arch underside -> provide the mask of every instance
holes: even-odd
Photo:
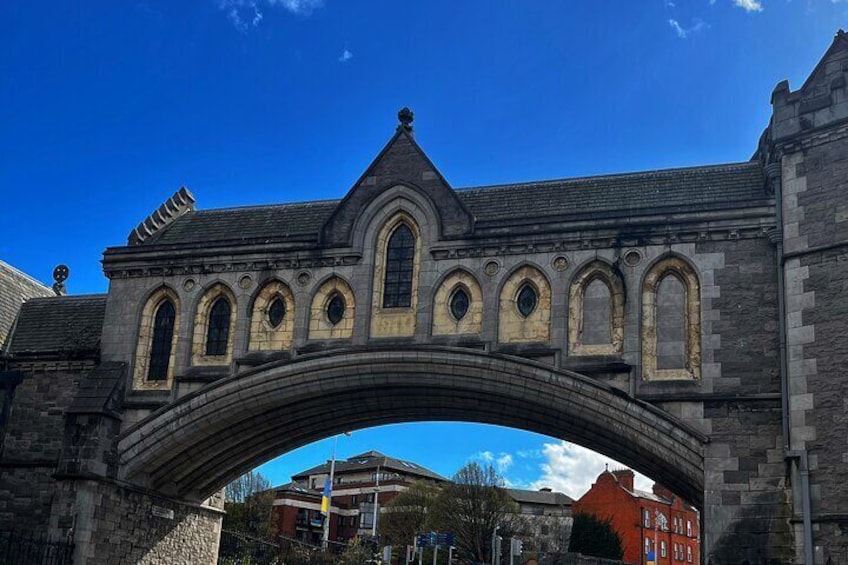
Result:
[[[708,439],[662,411],[585,376],[522,359],[456,348],[411,346],[403,349],[348,349],[269,364],[220,380],[167,406],[124,432],[118,443],[123,478],[166,495],[193,500],[204,499],[246,471],[274,457],[337,433],[390,423],[443,420],[488,423],[532,431],[577,443],[613,458],[653,478],[700,506],[703,499],[703,444]]]

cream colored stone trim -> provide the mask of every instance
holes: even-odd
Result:
[[[669,380],[699,380],[701,376],[701,346],[700,285],[698,277],[693,268],[685,261],[677,257],[668,257],[655,264],[645,277],[642,290],[642,379],[658,381]],[[674,276],[680,280],[685,289],[685,313],[686,368],[681,369],[657,369],[657,339],[656,294],[660,281],[667,276]]]
[[[192,351],[191,364],[196,366],[229,365],[232,361],[237,312],[236,298],[230,289],[222,283],[216,283],[205,292],[198,303],[193,330]],[[219,297],[224,297],[229,301],[231,309],[230,316],[230,323],[226,355],[206,355],[206,340],[208,332],[209,312]]]
[[[501,290],[499,305],[499,342],[507,343],[548,342],[550,338],[551,306],[551,289],[548,280],[540,270],[531,266],[524,266],[512,273]],[[537,308],[525,319],[518,310],[516,302],[518,293],[525,284],[530,284],[537,290]]]
[[[350,338],[353,334],[355,311],[355,300],[353,292],[347,282],[338,277],[333,277],[323,283],[313,297],[310,314],[309,327],[309,339],[317,340]],[[327,316],[326,310],[329,300],[337,291],[345,301],[345,311],[342,320],[336,325],[331,324]]]
[[[154,292],[145,303],[141,316],[132,385],[133,390],[170,390],[172,386],[176,362],[176,353],[180,322],[180,304],[177,294],[168,287],[162,287]],[[147,381],[153,337],[153,327],[156,313],[159,307],[166,299],[171,301],[175,310],[174,328],[167,374],[165,381]]]
[[[624,285],[619,275],[605,262],[596,260],[583,267],[579,273],[574,277],[569,290],[569,304],[568,337],[570,355],[618,355],[622,353],[624,336]],[[610,329],[611,343],[586,345],[582,343],[582,336],[584,321],[584,300],[586,289],[594,280],[598,280],[607,286],[610,296]]]
[[[276,280],[264,285],[256,296],[251,313],[248,349],[252,351],[283,350],[290,350],[292,346],[295,322],[295,305],[293,293],[286,283]],[[285,306],[285,315],[279,326],[275,328],[271,326],[268,317],[268,313],[270,306],[278,297],[282,299]]]
[[[371,337],[406,337],[414,335],[416,324],[416,312],[418,300],[418,283],[420,268],[422,239],[419,227],[413,218],[406,212],[398,212],[385,223],[378,234],[376,241],[374,277],[371,320]],[[391,236],[402,222],[410,229],[415,239],[415,246],[410,307],[406,308],[382,308],[383,300],[385,269],[388,242]]]
[[[483,296],[481,288],[475,277],[465,270],[459,269],[452,272],[444,279],[435,295],[433,305],[433,322],[432,331],[433,335],[479,334],[482,330],[483,310]],[[468,312],[461,320],[457,321],[452,314],[450,307],[450,300],[456,290],[461,288],[467,292],[470,302]]]

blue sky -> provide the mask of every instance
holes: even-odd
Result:
[[[4,214],[0,229],[0,258],[47,282],[56,263],[71,265],[71,293],[105,292],[107,284],[98,262],[105,247],[123,244],[129,231],[181,185],[191,188],[203,208],[342,197],[393,133],[397,109],[408,104],[416,113],[416,138],[450,182],[457,187],[744,160],[750,157],[769,116],[769,96],[776,82],[785,78],[797,89],[848,18],[848,2],[829,0],[600,0],[495,2],[488,0],[411,2],[331,0],[55,1],[32,3],[12,0],[0,3],[0,183]],[[538,486],[540,481],[576,491],[576,476],[604,468],[600,459],[548,438],[482,426],[436,424],[395,426],[362,432],[338,441],[341,456],[376,448],[451,474],[469,458],[512,460],[502,467],[513,484]],[[292,453],[264,469],[275,482],[330,455],[329,441]]]

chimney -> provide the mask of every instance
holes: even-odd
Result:
[[[653,493],[658,496],[670,502],[674,501],[674,494],[666,487],[658,483],[654,483],[653,488]]]
[[[634,471],[627,469],[620,469],[612,471],[612,472],[619,484],[628,490],[632,491],[634,488]]]

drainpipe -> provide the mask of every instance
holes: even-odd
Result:
[[[782,433],[784,456],[786,461],[797,459],[799,466],[801,485],[804,554],[806,565],[814,565],[812,526],[811,521],[811,504],[808,454],[807,449],[791,451],[788,360],[787,341],[784,267],[782,190],[781,173],[781,156],[778,160],[765,166],[766,179],[774,189],[776,208],[776,218],[777,228],[769,234],[771,241],[776,244],[776,263],[778,290],[779,344],[779,359],[781,384]]]

